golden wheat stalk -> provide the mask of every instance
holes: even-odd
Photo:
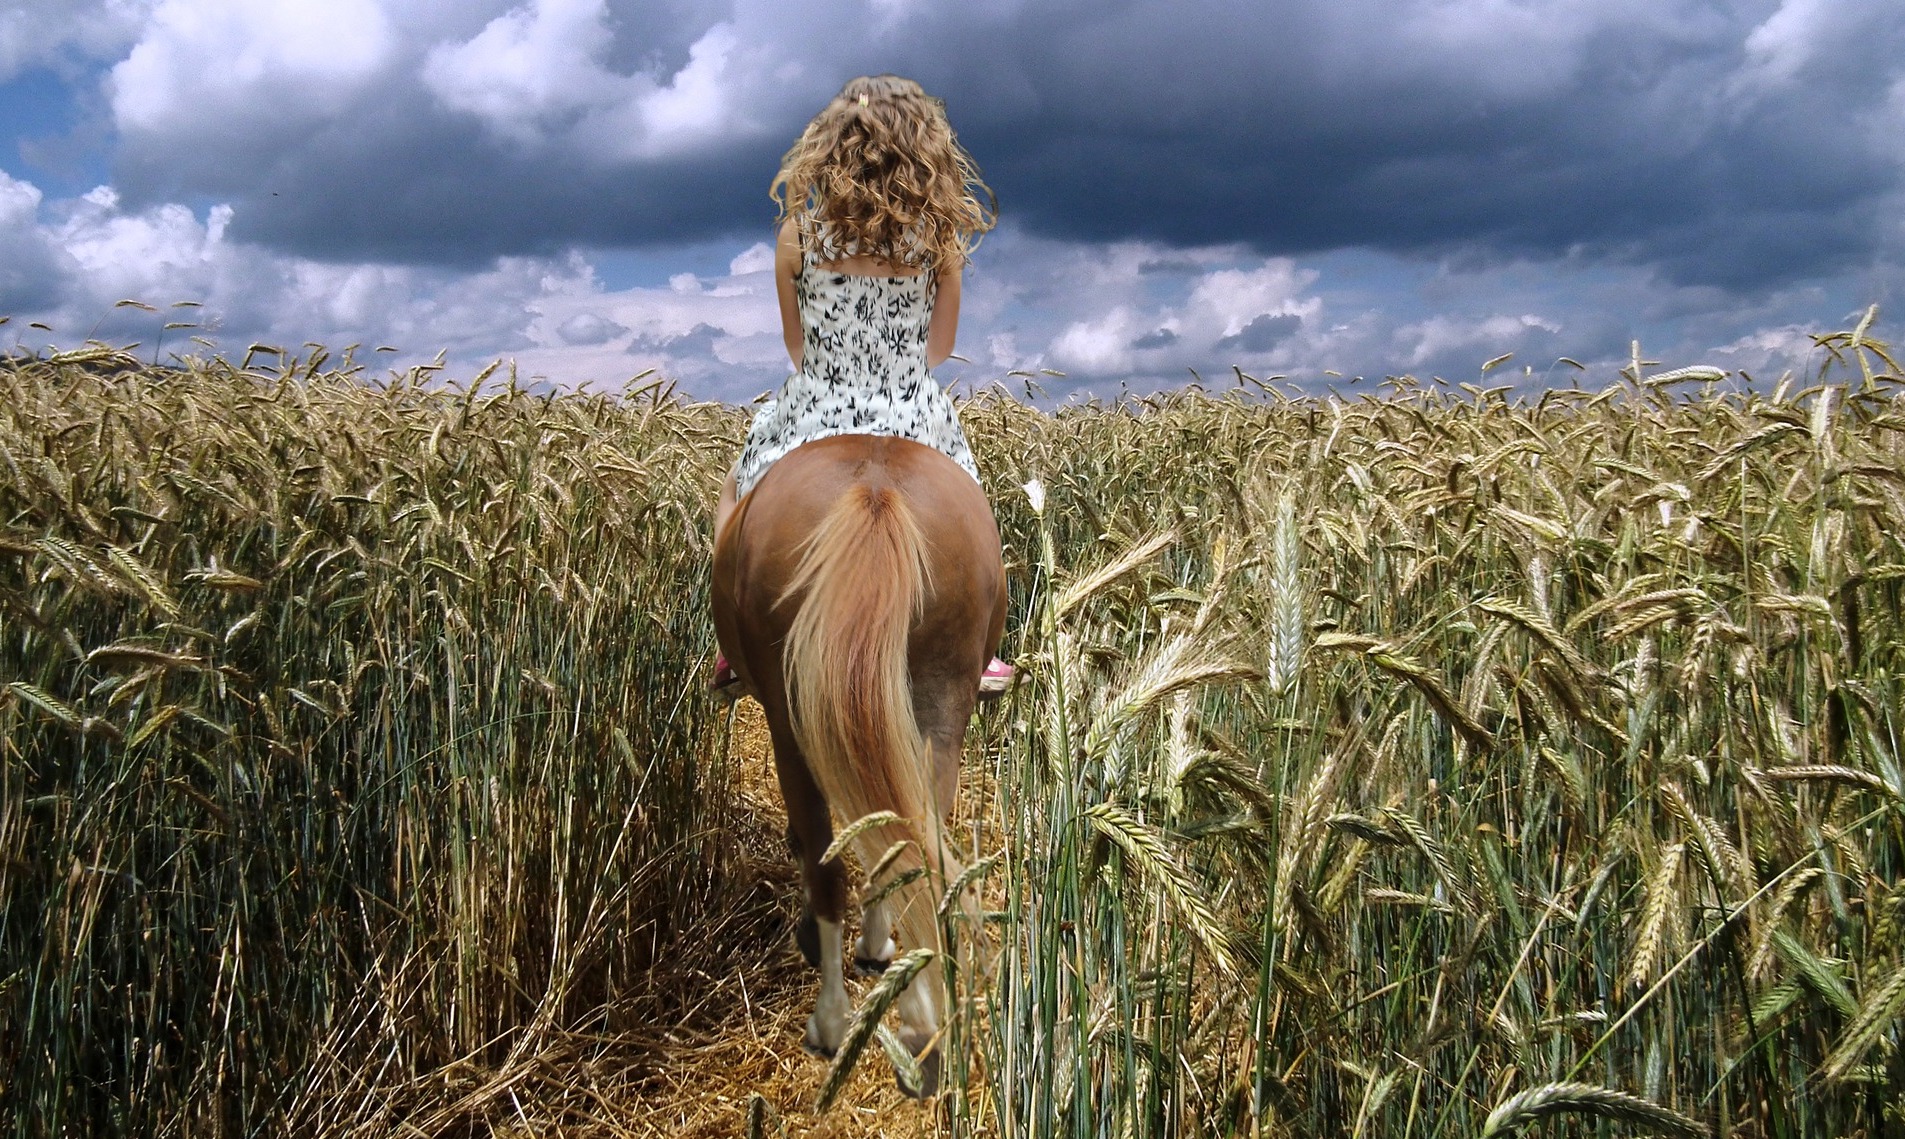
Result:
[[[1333,829],[1341,830],[1372,844],[1383,845],[1407,845],[1411,840],[1378,820],[1351,813],[1337,813],[1324,820],[1325,825]]]
[[[1271,608],[1265,674],[1268,687],[1273,695],[1282,696],[1294,686],[1300,673],[1304,645],[1306,600],[1301,575],[1301,537],[1297,527],[1294,494],[1286,488],[1277,498],[1271,528],[1271,549],[1269,561],[1269,581]]]
[[[1782,957],[1797,970],[1798,978],[1846,1019],[1855,1019],[1859,1011],[1858,1003],[1839,971],[1838,963],[1826,960],[1782,927],[1774,931],[1773,940]]]
[[[1217,655],[1199,640],[1184,636],[1172,638],[1142,663],[1128,683],[1109,698],[1094,720],[1083,744],[1086,756],[1101,758],[1116,737],[1147,711],[1171,695],[1199,686],[1227,680],[1251,679],[1257,675],[1253,668]]]
[[[1905,1008],[1905,962],[1901,962],[1881,983],[1874,987],[1842,1034],[1840,1040],[1821,1067],[1820,1072],[1829,1081],[1842,1081]]]
[[[1875,773],[1840,765],[1814,764],[1753,769],[1755,777],[1777,782],[1823,782],[1836,783],[1876,792],[1895,801],[1905,799],[1901,792]]]
[[[1363,899],[1374,904],[1419,907],[1445,913],[1456,913],[1455,907],[1430,895],[1379,887],[1372,887],[1362,891],[1361,895]]]
[[[1412,815],[1398,808],[1386,807],[1382,813],[1404,832],[1432,865],[1456,907],[1465,913],[1474,913],[1475,905],[1467,883],[1458,873],[1447,852],[1422,823]]]
[[[1577,761],[1561,754],[1551,747],[1541,746],[1535,750],[1540,763],[1558,778],[1564,799],[1573,810],[1580,811],[1586,806],[1589,791],[1587,777]]]
[[[1559,1114],[1585,1114],[1629,1124],[1657,1134],[1691,1137],[1711,1136],[1711,1129],[1693,1118],[1634,1095],[1591,1085],[1569,1082],[1556,1082],[1523,1091],[1499,1103],[1485,1120],[1481,1134],[1483,1139],[1516,1130],[1535,1120]]]
[[[1203,888],[1194,881],[1171,854],[1161,833],[1113,803],[1092,804],[1084,813],[1094,829],[1117,845],[1150,878],[1160,886],[1188,927],[1221,971],[1235,973],[1235,960],[1222,926],[1205,900]]]
[[[81,713],[71,705],[39,687],[23,681],[11,681],[7,686],[14,694],[66,726],[76,729],[81,727],[83,720]]]
[[[942,920],[948,917],[959,904],[962,896],[966,890],[983,879],[1000,864],[1004,853],[996,853],[974,861],[964,869],[947,887],[942,896],[937,912]]]
[[[916,866],[893,876],[882,882],[872,877],[868,877],[869,884],[879,882],[870,891],[862,896],[861,905],[867,909],[881,904],[902,888],[923,878],[926,874],[926,868]]]
[[[1640,923],[1637,930],[1634,954],[1628,973],[1629,986],[1636,989],[1645,987],[1652,975],[1654,965],[1663,944],[1668,907],[1686,844],[1677,842],[1663,849],[1660,861],[1647,885]]]
[[[1794,874],[1784,882],[1773,898],[1766,913],[1761,934],[1748,960],[1747,975],[1756,978],[1763,975],[1774,949],[1774,933],[1780,928],[1787,910],[1795,899],[1816,880],[1825,875],[1825,870],[1817,866],[1810,866]]]
[[[1337,750],[1333,749],[1326,753],[1302,793],[1292,798],[1287,806],[1277,858],[1276,883],[1294,883],[1307,876],[1302,870],[1305,861],[1320,856],[1313,842],[1324,814],[1337,792],[1337,780],[1346,766]],[[1273,916],[1279,929],[1287,927],[1292,899],[1289,890],[1280,885],[1276,894],[1276,907]]]
[[[1485,751],[1493,745],[1493,737],[1451,695],[1437,674],[1427,666],[1382,639],[1357,634],[1327,633],[1316,637],[1315,646],[1320,649],[1344,649],[1360,652],[1372,663],[1384,671],[1402,678],[1418,690],[1436,711],[1471,747]]]
[[[1555,628],[1549,620],[1518,602],[1505,598],[1489,598],[1476,602],[1477,608],[1508,621],[1524,630],[1556,654],[1572,675],[1581,683],[1590,683],[1598,677],[1599,671],[1584,658],[1580,651]]]
[[[1066,586],[1053,600],[1050,618],[1053,622],[1061,621],[1081,604],[1123,577],[1153,560],[1160,552],[1177,540],[1177,533],[1167,530],[1153,535],[1128,549],[1107,564]]]
[[[836,836],[821,858],[822,863],[832,862],[858,838],[869,831],[903,822],[901,816],[891,810],[872,812],[853,821]],[[893,852],[890,846],[887,853]]]
[[[109,560],[115,568],[119,569],[131,586],[172,621],[179,621],[183,615],[181,608],[157,575],[128,550],[116,545],[106,545],[106,552]]]

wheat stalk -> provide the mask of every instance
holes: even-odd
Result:
[[[1648,882],[1632,960],[1627,976],[1630,988],[1643,988],[1650,979],[1664,940],[1669,903],[1673,899],[1675,883],[1686,844],[1677,842],[1664,847],[1654,873]]]
[[[1115,843],[1153,881],[1160,885],[1178,913],[1220,970],[1227,973],[1235,971],[1235,961],[1220,923],[1203,898],[1201,889],[1171,855],[1162,835],[1113,803],[1097,803],[1083,813],[1093,828]]]
[[[1829,1081],[1843,1080],[1896,1018],[1905,1010],[1905,963],[1901,963],[1881,982],[1874,986],[1849,1023],[1831,1053],[1820,1068],[1821,1074]]]
[[[1559,1114],[1585,1114],[1629,1124],[1653,1133],[1679,1136],[1700,1137],[1711,1135],[1709,1128],[1690,1117],[1634,1095],[1581,1083],[1557,1082],[1522,1091],[1499,1103],[1485,1120],[1481,1134],[1483,1138],[1516,1130],[1536,1120]]]

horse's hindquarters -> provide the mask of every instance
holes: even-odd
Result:
[[[913,634],[909,660],[917,685],[916,698],[940,687],[964,687],[969,676],[974,684],[1003,634],[1006,598],[999,533],[989,504],[977,483],[944,454],[906,439],[847,434],[804,444],[775,463],[750,493],[736,504],[716,542],[713,591],[714,615],[723,651],[759,692],[779,679],[780,663],[775,656],[798,601],[790,597],[781,603],[802,552],[832,506],[854,487],[895,490],[910,509],[929,548],[927,595]]]
[[[838,964],[845,892],[839,863],[818,861],[832,842],[834,818],[848,823],[879,811],[894,811],[904,822],[875,828],[858,839],[863,866],[873,866],[896,841],[908,840],[886,874],[927,871],[890,900],[906,948],[939,948],[938,894],[960,867],[942,842],[941,817],[952,805],[958,759],[984,665],[997,644],[1004,620],[1004,579],[997,528],[984,495],[965,471],[938,452],[903,439],[842,435],[808,444],[780,459],[737,507],[717,541],[714,592],[716,623],[724,649],[764,705],[806,897],[822,937],[822,993],[808,1043],[822,1051],[838,1046],[844,990]],[[938,969],[924,969],[900,1005],[908,1043],[925,1050],[937,1031]]]

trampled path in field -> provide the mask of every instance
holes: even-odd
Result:
[[[864,1136],[910,1137],[936,1134],[932,1108],[904,1097],[893,1084],[890,1067],[876,1049],[863,1057],[846,1090],[823,1117],[811,1111],[829,1064],[803,1051],[800,1039],[817,987],[817,975],[792,946],[791,929],[798,910],[798,883],[784,844],[785,817],[774,778],[769,740],[758,703],[743,699],[732,712],[727,753],[738,816],[745,820],[744,855],[737,861],[740,873],[758,877],[746,895],[763,902],[739,917],[750,928],[720,929],[714,935],[734,938],[734,953],[725,954],[733,968],[724,976],[697,969],[680,983],[704,987],[706,992],[684,997],[693,1011],[652,1055],[652,1071],[639,1079],[636,1102],[611,1109],[634,1134],[687,1139],[722,1139],[749,1134],[750,1114],[762,1121],[762,1135],[835,1139]],[[849,978],[849,991],[857,1001],[871,982]]]

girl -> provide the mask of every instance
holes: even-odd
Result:
[[[795,371],[755,417],[737,466],[724,485],[716,516],[716,542],[736,506],[775,461],[805,442],[842,434],[899,435],[944,452],[977,480],[978,475],[950,400],[929,372],[954,349],[963,267],[979,236],[994,225],[992,195],[950,129],[942,105],[909,79],[883,75],[854,79],[812,120],[785,156],[769,191],[780,207],[775,274],[785,342]],[[742,686],[724,656],[718,657],[711,688],[729,700],[740,697]],[[994,657],[980,682],[982,696],[1005,691],[1013,669]]]

